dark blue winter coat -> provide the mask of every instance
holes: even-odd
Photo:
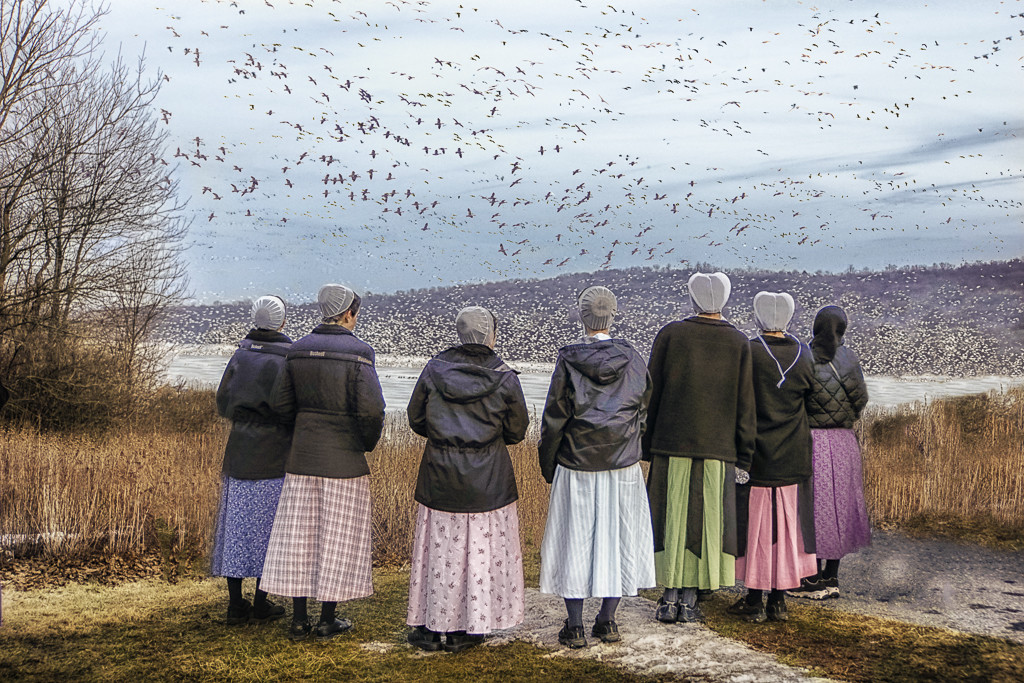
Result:
[[[222,471],[227,476],[238,479],[267,479],[284,477],[285,462],[291,443],[293,417],[273,408],[273,396],[276,385],[285,366],[285,357],[291,345],[291,339],[279,332],[254,329],[239,344],[238,348],[228,363],[217,391],[216,400],[219,415],[232,420],[232,425],[225,451]]]
[[[353,478],[370,474],[365,453],[374,449],[382,432],[385,404],[374,364],[375,356],[373,349],[341,325],[321,324],[309,334],[294,343],[287,357],[286,366],[274,400],[281,411],[295,418],[295,431],[286,467],[287,473],[332,478]]]

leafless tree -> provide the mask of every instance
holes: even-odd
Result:
[[[143,342],[164,311],[184,296],[185,280],[179,252],[186,228],[177,197],[177,186],[162,159],[166,140],[151,106],[159,90],[159,74],[147,80],[142,59],[132,68],[119,56],[106,65],[94,30],[104,9],[76,0],[58,8],[45,0],[0,0],[0,66],[5,76],[0,98],[0,329],[8,374],[19,375],[42,393],[59,393],[63,383],[80,390],[81,364],[88,356],[103,365],[106,379],[130,399],[155,376],[154,358]],[[74,345],[73,362],[67,362],[55,349]]]

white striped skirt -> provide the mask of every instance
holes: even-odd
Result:
[[[372,595],[371,499],[368,476],[345,479],[286,474],[270,537],[260,588],[268,593],[293,597],[311,597],[323,601],[338,602]]]
[[[626,468],[599,472],[579,471],[557,466],[553,481],[546,527],[541,552],[540,591],[567,598],[635,596],[640,588],[656,586],[651,517],[646,489],[641,468],[638,463]]]

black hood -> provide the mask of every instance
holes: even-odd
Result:
[[[562,354],[567,363],[593,382],[602,385],[610,384],[618,380],[622,375],[630,361],[630,356],[625,349],[618,346],[614,340],[603,340],[598,342],[570,345],[562,349]]]
[[[445,400],[455,403],[470,403],[481,399],[497,391],[509,369],[504,370],[492,369],[469,363],[450,362],[434,358],[431,362],[431,368],[439,391]]]

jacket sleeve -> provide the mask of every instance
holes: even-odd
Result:
[[[359,383],[358,399],[359,405],[355,407],[364,450],[368,452],[375,448],[381,436],[383,425],[385,404],[380,383],[375,368],[371,366],[360,364],[358,368],[359,375],[358,379]]]
[[[296,404],[294,387],[290,364],[287,361],[278,376],[272,395],[270,409],[276,414],[280,415],[282,420],[286,423],[294,423],[296,414]]]
[[[653,389],[653,381],[651,376],[645,367],[645,389],[641,399],[639,410],[640,423],[639,425],[641,437],[646,431],[648,423],[648,409]]]
[[[414,433],[427,438],[426,413],[426,407],[428,395],[426,376],[429,370],[429,366],[424,368],[419,377],[410,398],[407,410],[407,415],[409,424]]]
[[[653,344],[648,367],[650,382],[650,392],[647,408],[645,428],[641,441],[642,453],[642,460],[651,461],[651,447],[664,385],[663,368],[667,344],[667,336],[663,328],[656,337]]]
[[[852,367],[850,372],[842,378],[842,382],[852,407],[855,419],[859,418],[868,401],[868,395],[867,386],[859,360],[851,350],[848,357]]]
[[[505,396],[506,408],[503,426],[503,442],[509,445],[519,443],[525,438],[529,423],[529,415],[524,395],[518,377],[513,373],[509,373],[511,377],[505,381],[510,385],[510,390]]]
[[[216,403],[218,414],[222,417],[232,419],[229,413],[230,407],[230,389],[231,381],[236,369],[235,356],[233,355],[226,367],[216,393]]]
[[[735,439],[737,458],[735,467],[748,471],[751,466],[756,444],[757,422],[755,399],[753,383],[752,356],[749,344],[744,344],[742,348],[738,381],[737,394],[738,400]]]
[[[565,428],[572,414],[572,408],[567,394],[568,372],[560,355],[555,366],[545,404],[541,427],[541,438],[538,445],[539,462],[543,477],[548,483],[552,482],[556,466],[556,455],[563,438]]]

